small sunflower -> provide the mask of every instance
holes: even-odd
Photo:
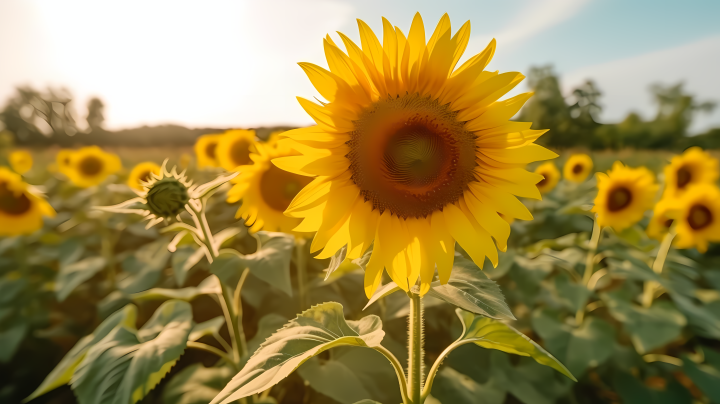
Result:
[[[565,163],[563,171],[563,176],[568,180],[575,183],[582,183],[591,174],[593,167],[593,160],[586,154],[573,154]]]
[[[219,163],[217,159],[217,150],[218,144],[223,134],[207,134],[199,137],[196,142],[194,147],[197,160],[198,169],[219,167]]]
[[[646,230],[647,235],[652,238],[661,241],[670,229],[674,221],[673,216],[674,207],[677,205],[677,199],[664,197],[658,202],[653,209],[653,215]]]
[[[284,212],[301,189],[311,182],[311,178],[285,171],[275,166],[270,160],[280,157],[299,156],[297,152],[286,146],[285,141],[274,145],[260,143],[256,145],[256,152],[250,155],[255,164],[240,167],[240,174],[231,182],[235,185],[228,193],[227,202],[232,203],[242,200],[242,204],[237,212],[236,217],[244,219],[252,232],[257,231],[263,228],[270,231],[277,231],[294,234],[298,236],[303,235],[292,230],[300,224],[300,219],[286,216]]]
[[[131,171],[128,178],[127,183],[131,188],[139,191],[143,191],[143,183],[150,181],[153,173],[158,175],[160,174],[161,166],[153,162],[143,162],[136,165]]]
[[[9,157],[9,161],[12,168],[15,172],[21,175],[25,174],[32,168],[33,164],[33,159],[31,154],[26,150],[15,150],[10,153]]]
[[[67,176],[72,167],[71,163],[72,161],[72,156],[74,151],[70,149],[60,149],[56,155],[56,160],[55,167],[57,171]]]
[[[19,235],[30,234],[41,228],[43,224],[43,216],[54,217],[56,213],[49,203],[31,191],[29,187],[18,174],[14,173],[6,168],[0,166],[0,236],[15,236]]]
[[[645,212],[653,207],[658,187],[651,172],[646,167],[634,168],[626,167],[617,160],[607,174],[597,173],[598,183],[598,193],[595,199],[592,211],[596,213],[598,225],[602,227],[609,226],[613,227],[616,231],[620,231],[632,225],[641,220]]]
[[[480,268],[486,256],[497,266],[498,249],[505,251],[511,226],[497,214],[501,212],[513,218],[532,219],[529,212],[516,196],[541,198],[536,185],[543,177],[523,169],[528,163],[554,158],[558,155],[534,143],[545,130],[530,130],[531,123],[509,121],[533,93],[526,93],[499,101],[525,77],[517,72],[503,73],[484,71],[495,51],[494,39],[483,51],[456,68],[470,38],[469,20],[453,36],[449,16],[444,14],[431,37],[426,42],[424,22],[418,12],[407,35],[384,18],[382,44],[366,23],[358,19],[361,47],[340,33],[345,52],[327,35],[323,44],[330,71],[310,63],[299,63],[325,102],[315,103],[299,97],[300,104],[318,125],[289,131],[282,134],[301,155],[277,158],[272,162],[286,171],[315,178],[294,199],[285,214],[304,219],[295,231],[316,232],[310,249],[323,259],[347,245],[347,257],[357,258],[374,245],[365,273],[365,292],[370,297],[379,285],[384,271],[406,292],[420,279],[420,294],[428,292],[437,265],[441,283],[449,281],[457,241]]]
[[[560,173],[553,162],[547,162],[542,164],[535,169],[534,173],[543,177],[536,185],[540,193],[544,194],[549,192],[553,190],[559,181],[560,177]]]
[[[229,130],[222,135],[218,143],[216,150],[218,165],[227,171],[235,171],[240,166],[251,164],[250,154],[254,149],[256,142],[255,131],[249,130]]]
[[[98,185],[104,181],[109,176],[119,171],[122,167],[120,160],[116,154],[106,152],[97,146],[84,147],[72,153],[70,161],[70,166],[68,170],[67,175],[74,185],[85,188]]]
[[[688,149],[681,155],[673,157],[670,163],[664,168],[665,182],[665,188],[664,195],[677,198],[690,186],[696,184],[711,184],[716,182],[719,176],[718,165],[718,160],[714,158],[697,146]]]
[[[707,251],[708,242],[720,242],[720,189],[713,184],[697,184],[687,188],[683,195],[678,201],[678,208],[676,229],[677,235],[675,242],[676,248],[689,248],[694,247],[701,253]]]

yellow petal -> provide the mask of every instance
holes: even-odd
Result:
[[[429,251],[433,254],[438,271],[439,279],[442,284],[446,284],[449,280],[454,260],[455,248],[455,241],[447,225],[443,212],[435,211],[431,217],[431,223],[432,235],[435,241],[433,242]]]

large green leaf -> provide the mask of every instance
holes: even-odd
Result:
[[[231,379],[234,373],[231,367],[221,367],[207,368],[198,362],[185,368],[176,374],[167,384],[163,392],[163,401],[167,404],[207,404],[214,398]]]
[[[687,356],[684,356],[682,368],[686,375],[691,378],[695,385],[714,403],[720,403],[720,370],[717,369],[706,364],[698,364],[689,359]]]
[[[180,286],[184,285],[188,274],[193,267],[205,257],[204,248],[199,248],[196,246],[185,245],[179,247],[176,251],[172,253],[171,262],[174,275],[178,285]]]
[[[25,401],[31,400],[56,388],[69,383],[76,368],[85,357],[89,349],[104,338],[114,329],[119,326],[134,328],[137,314],[137,308],[133,305],[128,305],[111,315],[97,327],[93,333],[84,337],[72,348],[32,394],[25,399]]]
[[[548,352],[526,336],[510,326],[500,321],[468,312],[457,308],[456,313],[462,322],[463,332],[457,342],[470,342],[487,349],[494,349],[504,352],[533,358],[536,362],[554,369],[575,381],[577,380],[564,365]]]
[[[188,287],[180,289],[173,289],[155,288],[142,292],[131,295],[131,298],[136,301],[158,300],[177,299],[187,301],[191,301],[199,296],[207,294],[221,294],[222,292],[218,279],[214,276],[210,276],[204,280],[196,287]]]
[[[581,284],[573,282],[566,273],[559,273],[554,279],[554,285],[558,300],[566,307],[576,313],[580,308],[584,308],[588,300],[592,293],[588,288]]]
[[[165,268],[171,253],[168,251],[167,247],[169,240],[162,238],[140,248],[132,255],[126,258],[122,263],[123,273],[119,277],[118,284],[118,288],[126,294],[138,293],[149,289],[157,283],[162,273]]]
[[[189,341],[196,341],[205,336],[210,335],[217,335],[222,327],[225,323],[225,319],[224,316],[219,316],[212,319],[196,324],[192,329],[190,334],[188,338]]]
[[[498,386],[496,380],[490,379],[486,384],[481,384],[469,377],[449,367],[445,367],[439,371],[434,382],[432,392],[434,397],[444,404],[502,404],[505,400],[506,394],[504,390]]]
[[[7,324],[2,328],[0,330],[0,363],[6,363],[11,360],[20,344],[28,331],[29,327],[27,320],[20,318],[8,325]]]
[[[380,319],[375,315],[368,316],[358,321],[348,321],[344,319],[342,305],[332,302],[317,305],[305,311],[292,320],[265,341],[253,355],[245,366],[212,402],[226,404],[236,400],[268,389],[286,377],[294,370],[310,358],[326,350],[336,346],[378,347],[384,335]]]
[[[192,318],[192,310],[188,302],[177,300],[171,300],[162,304],[144,326],[137,330],[132,327],[118,326],[89,349],[86,356],[74,372],[71,383],[80,404],[133,404],[145,397],[169,371],[184,351],[193,325]]]
[[[55,292],[58,300],[61,301],[65,300],[75,288],[95,275],[105,267],[107,261],[102,257],[96,256],[86,258],[79,261],[73,262],[67,265],[61,265],[55,285]]]

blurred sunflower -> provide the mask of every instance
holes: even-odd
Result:
[[[568,180],[572,182],[579,183],[583,182],[589,175],[592,171],[593,167],[593,160],[586,154],[574,154],[565,163],[563,171],[563,176]]]
[[[90,146],[79,149],[72,153],[70,160],[70,166],[66,174],[74,185],[85,188],[98,185],[104,181],[108,176],[117,172],[122,168],[120,160],[115,154],[106,152],[97,146]]]
[[[303,234],[292,230],[299,225],[302,220],[284,215],[285,211],[299,191],[312,180],[307,177],[282,170],[270,162],[273,158],[300,155],[297,152],[286,146],[284,142],[274,145],[260,143],[256,145],[256,152],[250,155],[255,164],[240,167],[240,174],[231,182],[235,185],[228,191],[227,202],[232,203],[242,200],[242,204],[237,211],[236,217],[244,219],[252,232],[262,229],[290,233],[299,236]]]
[[[655,206],[653,209],[653,215],[646,230],[648,236],[657,240],[662,240],[670,229],[674,221],[673,218],[673,207],[677,204],[675,199],[671,198],[662,198]]]
[[[59,172],[67,176],[71,168],[72,154],[73,156],[74,151],[70,149],[60,149],[56,155],[55,169]]]
[[[179,166],[183,169],[187,169],[190,165],[192,161],[192,157],[187,153],[183,153],[180,157],[179,162]]]
[[[218,142],[216,150],[216,155],[219,166],[228,171],[235,171],[239,166],[251,164],[250,153],[254,150],[254,146],[256,142],[255,131],[249,130],[229,130],[223,134]]]
[[[525,77],[518,72],[502,73],[483,71],[496,50],[494,40],[480,53],[455,69],[470,39],[470,22],[466,23],[452,36],[449,16],[444,15],[427,43],[424,24],[419,13],[414,17],[408,36],[385,20],[382,44],[366,23],[358,19],[362,48],[340,33],[347,55],[327,36],[323,43],[330,71],[310,63],[300,63],[313,85],[328,102],[317,104],[299,97],[300,106],[317,122],[316,126],[289,131],[282,134],[301,155],[277,158],[273,162],[283,170],[316,178],[296,196],[285,213],[304,220],[294,231],[316,232],[310,251],[320,251],[317,258],[329,257],[346,245],[348,258],[357,258],[374,243],[373,251],[365,271],[365,292],[370,297],[380,284],[384,268],[401,288],[407,291],[421,278],[421,295],[428,291],[437,265],[441,283],[447,283],[453,265],[455,240],[459,242],[478,266],[482,267],[486,255],[495,266],[498,258],[497,248],[506,250],[510,227],[498,212],[513,218],[532,219],[531,214],[515,196],[541,198],[535,185],[543,177],[523,169],[528,163],[558,157],[555,153],[533,143],[545,130],[530,130],[531,123],[508,121],[533,94],[527,93],[497,101]]]
[[[270,145],[270,146],[274,147],[276,146],[278,141],[282,138],[282,134],[286,132],[287,131],[282,130],[271,132],[267,139],[266,144]]]
[[[10,153],[9,157],[9,161],[12,168],[15,172],[21,175],[25,174],[32,168],[33,164],[33,159],[31,154],[26,150],[15,150]]]
[[[646,167],[634,168],[627,167],[617,160],[607,174],[597,173],[598,183],[598,193],[595,199],[592,211],[597,213],[597,222],[600,227],[612,226],[616,231],[620,231],[632,225],[641,220],[645,212],[653,207],[658,187],[651,172]]]
[[[719,177],[718,164],[718,160],[714,158],[697,146],[688,149],[681,155],[673,157],[670,163],[664,168],[665,182],[665,188],[664,195],[671,197],[680,197],[685,190],[690,186],[696,184],[708,184],[715,183]]]
[[[207,168],[220,167],[217,158],[217,147],[222,134],[209,134],[207,135],[203,135],[198,138],[194,146],[198,168]]]
[[[143,183],[146,183],[152,179],[152,173],[159,175],[161,170],[161,166],[153,162],[143,162],[136,165],[131,171],[128,178],[127,183],[132,189],[139,191],[143,191]]]
[[[535,169],[534,173],[543,177],[536,185],[539,191],[543,194],[552,191],[555,187],[559,181],[560,177],[560,173],[553,162],[547,162],[542,164]]]
[[[699,252],[703,253],[707,251],[708,242],[720,242],[720,189],[713,184],[697,184],[687,188],[685,193],[678,201],[678,209],[676,229],[677,235],[675,242],[676,248],[688,248],[695,247]]]
[[[18,174],[14,173],[6,168],[0,166],[0,224],[0,236],[13,236],[26,234],[30,234],[41,228],[43,224],[43,216],[54,217],[56,213],[49,203],[32,192],[27,185]]]

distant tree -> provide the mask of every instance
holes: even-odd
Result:
[[[105,105],[99,98],[93,97],[88,103],[87,109],[88,109],[87,121],[88,127],[91,132],[95,132],[103,130],[104,116],[104,109]]]
[[[13,133],[18,143],[33,144],[51,143],[51,138],[62,136],[73,136],[78,132],[72,112],[71,103],[72,99],[69,92],[64,89],[48,89],[44,94],[29,87],[18,87],[15,94],[8,100],[0,113],[0,119],[7,130]]]

